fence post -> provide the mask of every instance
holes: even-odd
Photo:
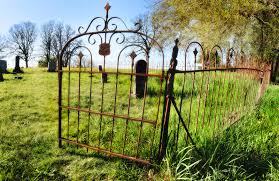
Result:
[[[171,101],[173,94],[173,87],[175,74],[174,70],[175,71],[177,64],[177,58],[176,60],[178,53],[178,44],[179,40],[177,38],[175,41],[175,45],[173,49],[171,62],[170,63],[170,67],[167,73],[167,82],[166,84],[165,95],[162,122],[161,132],[160,139],[160,143],[158,159],[160,163],[166,154],[166,152],[168,141],[168,129],[169,119],[171,107]]]
[[[59,57],[58,60],[58,88],[59,86],[58,93],[58,143],[60,149],[62,146],[62,139],[61,141],[62,135],[62,106],[61,108],[62,104],[62,73],[63,75],[62,68],[62,53],[60,58],[60,54],[58,57]]]

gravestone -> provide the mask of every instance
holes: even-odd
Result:
[[[1,66],[0,69],[0,82],[4,81],[3,75],[2,71],[3,73]]]
[[[13,73],[23,73],[23,72],[20,68],[20,57],[18,56],[16,56],[15,63],[15,67],[13,71]]]
[[[98,65],[99,72],[102,72],[102,65]]]
[[[98,68],[99,68],[99,72],[103,72],[102,74],[101,81],[103,83],[107,83],[107,73],[104,73],[103,71],[102,65],[99,65]]]
[[[56,70],[56,62],[55,61],[51,61],[49,62],[48,63],[48,72],[55,72]]]
[[[141,75],[136,75],[135,82],[135,95],[137,98],[141,98],[144,97],[145,85],[147,78],[148,77],[142,75],[147,73],[147,62],[144,60],[140,60],[136,63],[135,68],[136,74],[143,74]]]
[[[7,73],[7,62],[4,60],[0,60],[0,68],[2,71],[2,73]]]

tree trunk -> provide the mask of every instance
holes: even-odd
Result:
[[[26,68],[28,68],[28,59],[26,57],[25,60]]]
[[[279,73],[279,69],[278,71],[279,67],[279,54],[277,57],[277,61],[276,59],[275,62],[272,62],[271,71],[271,77],[270,81],[273,83],[277,82],[276,81],[276,79]]]
[[[47,53],[46,57],[48,64],[50,61],[50,55],[48,54]]]

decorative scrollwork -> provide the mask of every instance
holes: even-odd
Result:
[[[95,18],[91,20],[91,21],[84,32],[81,31],[85,28],[82,26],[81,25],[78,29],[79,34],[83,34],[88,33],[89,30],[92,25],[95,21],[99,19],[103,20],[104,24],[106,21],[104,18],[100,17],[95,17]],[[99,31],[103,31],[105,29],[105,25],[102,26],[104,26],[102,30],[98,29],[103,25],[99,24],[96,26],[96,30]]]
[[[122,36],[118,36],[116,39],[116,43],[121,44],[125,42],[126,38],[124,34],[122,33],[124,32],[116,32],[112,33],[112,34],[109,39],[109,45],[111,42],[112,38],[116,35],[120,35]]]
[[[78,29],[79,34],[93,33],[92,32],[94,31],[90,31],[91,28],[96,21],[101,20],[102,23],[97,23],[96,28],[95,26],[96,31],[100,32],[105,31],[103,32],[108,32],[117,31],[118,29],[118,25],[113,21],[117,20],[124,26],[124,30],[126,31],[130,31],[137,32],[141,30],[142,26],[141,23],[142,25],[141,21],[135,23],[135,29],[129,29],[125,22],[120,18],[118,17],[110,17],[109,19],[109,14],[110,6],[108,3],[105,7],[106,13],[106,18],[101,17],[97,17],[93,18],[89,24],[86,29],[82,26],[81,25]],[[83,30],[85,31],[82,31]]]
[[[98,35],[100,38],[101,45],[103,43],[103,39],[101,35],[99,34],[90,34],[88,38],[88,43],[92,45],[94,45],[96,42],[96,38],[95,40],[94,35]]]

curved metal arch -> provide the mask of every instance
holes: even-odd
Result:
[[[134,44],[130,44],[132,45],[128,45],[121,49],[118,55],[117,66],[117,71],[118,73],[119,63],[121,55],[124,51],[125,50],[130,47],[138,47],[142,49],[143,51],[144,49],[145,55],[148,59],[147,63],[149,63],[148,52],[148,50],[147,50],[142,46]]]
[[[185,65],[185,70],[186,72],[187,58],[187,54],[189,49],[193,44],[197,44],[201,49],[202,51],[203,59],[205,59],[205,54],[203,46],[198,42],[196,41],[192,41],[194,42],[189,43],[187,47],[185,49],[185,63],[184,61]],[[196,66],[196,61],[195,64]]]
[[[97,21],[95,20],[100,19],[104,21],[105,23],[105,19],[102,17],[96,17],[94,18],[93,18],[89,24],[84,32],[81,32],[82,28],[83,29],[85,28],[83,26],[79,26],[78,30],[79,34],[87,33],[94,21]],[[96,31],[100,31],[98,29],[101,25],[98,24],[96,27]]]
[[[227,65],[230,65],[231,64],[231,58],[234,56],[235,56],[235,51],[233,47],[228,50],[228,59],[230,61],[226,62]],[[233,53],[231,54],[231,53]],[[232,55],[232,56],[231,56]]]
[[[85,41],[87,40],[86,45],[78,46],[72,49],[71,52],[74,52],[81,48],[84,48],[89,51],[91,59],[91,73],[104,73],[116,75],[133,75],[125,72],[119,72],[119,65],[124,53],[128,48],[133,47],[137,50],[139,49],[144,55],[146,57],[147,65],[147,69],[149,69],[150,63],[150,51],[151,47],[138,44],[135,42],[129,42],[125,41],[133,34],[147,41],[152,41],[154,46],[154,57],[158,54],[161,60],[158,60],[163,64],[161,69],[162,75],[155,74],[151,75],[161,79],[160,88],[160,94],[158,97],[159,102],[158,107],[158,113],[156,119],[156,124],[158,119],[162,92],[162,87],[164,79],[164,73],[165,57],[163,48],[155,39],[140,31],[142,27],[140,23],[134,24],[138,27],[135,29],[128,29],[127,26],[123,20],[117,17],[108,18],[108,12],[110,7],[107,3],[106,10],[106,18],[99,17],[93,18],[87,28],[81,26],[77,29],[79,33],[67,41],[60,52],[58,63],[59,98],[58,102],[59,110],[59,137],[59,144],[60,148],[64,139],[61,134],[62,126],[62,109],[72,109],[71,107],[62,107],[62,79],[63,73],[62,64],[67,50],[73,42],[80,38]],[[103,108],[94,113],[99,116],[100,116],[101,122],[103,115],[114,118],[112,119],[119,118],[141,122],[140,135],[138,139],[137,153],[136,157],[132,157],[127,154],[122,154],[112,151],[112,147],[104,149],[100,148],[100,135],[99,138],[99,147],[93,147],[86,144],[82,144],[82,147],[92,148],[94,150],[100,151],[107,154],[138,161],[144,163],[150,163],[146,159],[142,158],[138,155],[139,151],[139,146],[141,139],[141,134],[143,127],[143,123],[149,123],[155,125],[153,138],[151,142],[151,148],[153,143],[156,129],[156,125],[152,122],[144,118],[145,105],[147,92],[147,83],[145,83],[144,102],[143,100],[142,118],[130,117],[126,115],[119,115],[115,112],[116,106],[114,108],[113,114],[103,112]],[[95,45],[98,40],[99,35],[101,43],[98,56],[104,58],[104,67],[106,63],[106,57],[109,55],[108,51],[101,52],[101,50],[109,49],[112,44],[122,44],[120,49],[114,50],[118,52],[117,65],[117,72],[113,71],[114,72],[100,72],[92,71],[93,59],[93,52],[95,55],[95,50],[91,52],[91,45]],[[87,110],[82,110],[79,108],[72,108],[79,111],[91,113],[90,108]],[[119,30],[117,25],[118,20],[123,23],[119,26],[123,28],[123,30]],[[115,100],[114,105],[116,104],[117,86],[117,81],[116,79]],[[111,145],[113,141],[114,126],[113,124],[112,130]],[[102,84],[102,97],[104,94],[104,81]],[[96,30],[92,29],[98,19]],[[79,73],[85,73],[89,71],[79,71]],[[101,103],[101,107],[103,107],[103,97]],[[76,144],[80,144],[77,137],[77,140]],[[101,129],[101,123],[100,121],[100,131]],[[159,61],[154,59],[154,62]],[[150,159],[152,156],[150,153]],[[146,74],[145,76],[150,76]],[[127,44],[123,43],[127,42]]]
[[[90,55],[91,71],[92,70],[93,62],[93,56],[91,51],[88,47],[80,45],[80,46],[75,47],[71,52],[72,53],[79,49],[83,48],[87,50],[88,50],[88,51]],[[69,67],[70,69],[70,65],[69,63]]]
[[[75,40],[84,36],[90,35],[89,36],[104,34],[112,34],[112,35],[120,33],[123,34],[125,33],[130,34],[135,34],[145,36],[147,40],[148,39],[152,40],[159,48],[159,49],[163,56],[163,66],[164,64],[164,52],[162,46],[153,38],[141,32],[136,31],[124,30],[119,30],[115,31],[102,31],[90,32],[79,34],[75,36],[69,40],[68,40],[64,46],[61,51],[60,57],[58,63],[58,65],[62,67],[61,62],[62,64],[62,59],[66,49],[70,44],[71,43]]]
[[[223,62],[223,53],[222,49],[219,45],[215,44],[217,45],[214,45],[210,51],[210,55],[212,51],[213,52],[214,49],[217,48],[220,50],[221,54],[221,62]],[[215,68],[217,68],[217,59],[215,59]],[[218,54],[217,50],[216,51]]]

